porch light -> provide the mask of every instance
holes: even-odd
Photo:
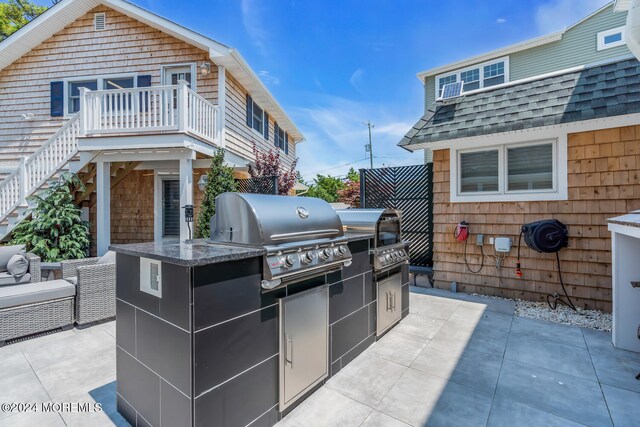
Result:
[[[206,174],[201,176],[198,182],[198,188],[202,191],[204,191],[208,182],[208,174],[207,176]]]
[[[203,76],[205,76],[209,74],[211,69],[210,63],[205,61],[205,62],[202,63],[199,68],[200,70],[200,74]]]

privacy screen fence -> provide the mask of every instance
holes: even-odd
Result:
[[[236,179],[237,191],[241,193],[252,193],[278,195],[278,176],[269,176],[265,177],[261,177],[245,179]]]
[[[360,170],[361,182],[361,207],[366,208],[398,209],[402,211],[402,231],[404,240],[410,241],[410,259],[411,265],[422,266],[432,266],[433,251],[433,174],[432,164]]]

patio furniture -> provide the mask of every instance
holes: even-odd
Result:
[[[41,270],[41,275],[42,281],[50,280],[54,280],[62,278],[61,271],[61,262],[42,262],[40,266]]]
[[[12,245],[10,246],[0,246],[0,286],[11,285],[40,282],[41,278],[40,263],[40,259],[37,255],[29,253],[25,253],[25,245]]]
[[[8,340],[60,328],[64,330],[72,328],[74,321],[75,287],[67,281],[60,280],[23,284],[0,287],[0,348]]]
[[[79,328],[87,327],[96,322],[114,318],[116,314],[115,309],[115,255],[112,251],[99,258],[95,257],[77,260],[61,261],[62,278],[76,285],[75,317],[76,323]]]

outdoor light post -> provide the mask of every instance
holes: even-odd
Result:
[[[373,161],[372,144],[372,140],[371,129],[376,127],[374,126],[376,125],[372,124],[369,120],[367,121],[362,123],[367,126],[368,126],[369,137],[369,141],[368,145],[365,145],[365,150],[369,153],[370,161],[370,168],[373,169]]]

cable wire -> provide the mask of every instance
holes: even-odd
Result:
[[[561,265],[559,256],[559,252],[556,252],[557,265],[559,280],[565,296],[566,298],[566,302],[558,293],[552,294],[547,294],[547,302],[550,308],[553,310],[557,309],[558,302],[576,311],[577,309],[571,300],[568,294],[563,281],[561,269]]]

